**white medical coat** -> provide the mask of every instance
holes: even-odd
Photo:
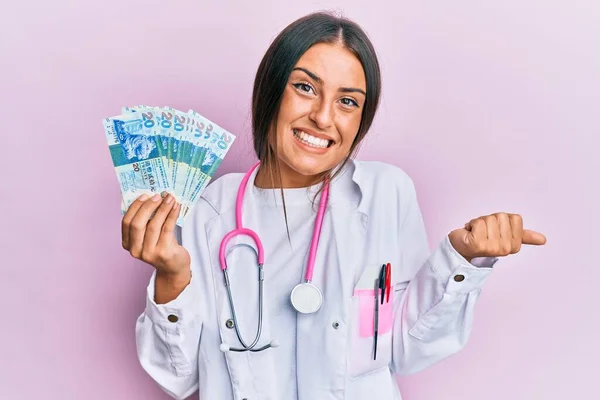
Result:
[[[326,228],[332,232],[330,243],[319,245],[313,282],[322,290],[324,302],[317,314],[297,315],[296,363],[299,400],[401,400],[394,375],[417,372],[461,350],[467,341],[472,325],[475,302],[497,258],[478,258],[469,263],[452,247],[446,235],[434,250],[430,251],[413,181],[403,170],[395,166],[379,162],[350,161],[340,176],[331,183]],[[273,372],[277,367],[271,349],[256,353],[220,352],[222,342],[239,348],[236,332],[226,325],[231,315],[218,256],[220,242],[226,233],[235,228],[235,200],[243,172],[222,176],[207,187],[182,228],[180,240],[192,257],[192,280],[177,298],[166,304],[156,304],[154,300],[154,273],[149,282],[145,309],[136,322],[136,342],[141,365],[160,387],[176,399],[184,399],[198,390],[200,399],[237,400],[277,400],[274,389]],[[364,330],[373,317],[373,283],[382,264],[392,263],[393,301],[380,308],[380,321],[387,319],[390,324],[379,332],[377,358],[373,360],[373,334]],[[246,341],[254,338],[257,312],[258,285],[256,280],[250,280],[245,291],[234,293],[238,324],[244,327]],[[266,306],[260,345],[271,341],[268,307]],[[243,220],[246,227],[256,226],[251,209],[245,202]],[[252,243],[243,236],[231,243]],[[235,267],[230,264],[230,278],[235,275]],[[252,178],[245,191],[251,190]]]

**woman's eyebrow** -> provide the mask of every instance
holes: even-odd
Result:
[[[297,70],[301,71],[305,73],[312,79],[318,83],[321,84],[323,83],[323,80],[315,74],[307,69],[302,67],[294,67],[293,71]],[[366,98],[366,94],[364,90],[357,88],[346,87],[342,87],[339,91],[346,93],[362,93]]]
[[[364,95],[366,98],[366,94],[364,90],[357,88],[353,88],[343,87],[339,89],[341,90],[339,91],[346,93],[360,93]]]
[[[321,78],[320,78],[315,74],[307,69],[306,69],[302,67],[296,67],[292,70],[297,70],[305,72],[308,75],[315,81],[320,84],[324,83],[323,82]]]

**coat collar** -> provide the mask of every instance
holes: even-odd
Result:
[[[365,166],[363,162],[349,159],[339,174],[331,184],[329,201],[330,205],[343,205],[357,211],[362,215],[363,221],[366,225],[369,215],[368,210],[369,208],[364,195],[369,189],[369,180],[365,170]],[[201,196],[214,208],[217,213],[221,215],[231,212],[235,213],[235,201],[240,183],[245,173],[232,173],[224,176],[209,185]],[[258,169],[255,169],[249,178],[247,186],[244,194],[244,200],[252,198],[254,190],[254,182]],[[340,170],[341,166],[337,166],[334,171]],[[277,195],[278,202],[281,196]]]
[[[336,203],[343,203],[362,214],[368,216],[366,204],[364,200],[365,184],[366,184],[364,166],[361,162],[350,159],[343,168],[338,177],[332,182],[331,191],[334,195]],[[334,172],[340,169],[339,165]]]

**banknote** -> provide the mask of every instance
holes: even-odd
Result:
[[[209,149],[208,135],[213,130],[213,124],[202,116],[190,110],[189,114],[190,114],[193,120],[193,134],[192,145],[187,155],[189,158],[189,162],[184,189],[184,193],[187,198],[191,200],[192,194],[195,184],[199,180],[207,180],[208,178],[201,170],[201,166],[207,156]]]
[[[187,171],[187,165],[189,162],[185,155],[192,136],[192,128],[190,116],[183,112],[173,109],[169,107],[165,107],[161,112],[162,118],[161,126],[171,130],[171,139],[169,156],[171,168],[171,173],[170,177],[172,184],[172,190],[177,194],[178,200],[183,204],[184,213],[189,202],[185,195],[183,188]]]
[[[131,107],[122,107],[122,114],[139,113],[138,115],[142,120],[149,133],[154,136],[157,143],[159,153],[163,159],[163,160],[168,180],[171,176],[171,170],[167,155],[170,131],[166,130],[160,130],[160,122],[159,115],[160,111],[158,107],[151,107],[143,105]]]
[[[165,106],[138,105],[122,107],[120,115],[103,119],[103,123],[111,157],[117,176],[121,191],[121,213],[125,213],[133,201],[142,194],[171,193],[182,206],[176,224],[183,227],[186,217],[197,201],[199,196],[214,176],[237,137],[192,109],[186,112]]]
[[[197,119],[204,120],[207,125],[202,136],[206,147],[206,150],[202,158],[197,160],[196,176],[190,180],[190,195],[191,203],[195,203],[199,195],[208,184],[225,157],[235,140],[235,136],[218,125],[205,119],[193,109],[187,112]]]
[[[140,195],[144,193],[151,195],[161,192],[170,188],[163,160],[159,153],[156,139],[144,126],[142,119],[135,115],[123,115],[104,119],[103,123],[110,154],[120,187],[125,209]]]

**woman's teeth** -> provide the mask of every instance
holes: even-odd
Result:
[[[293,132],[295,137],[304,143],[310,146],[320,148],[327,148],[329,145],[329,140],[314,137],[302,131],[294,129]]]

